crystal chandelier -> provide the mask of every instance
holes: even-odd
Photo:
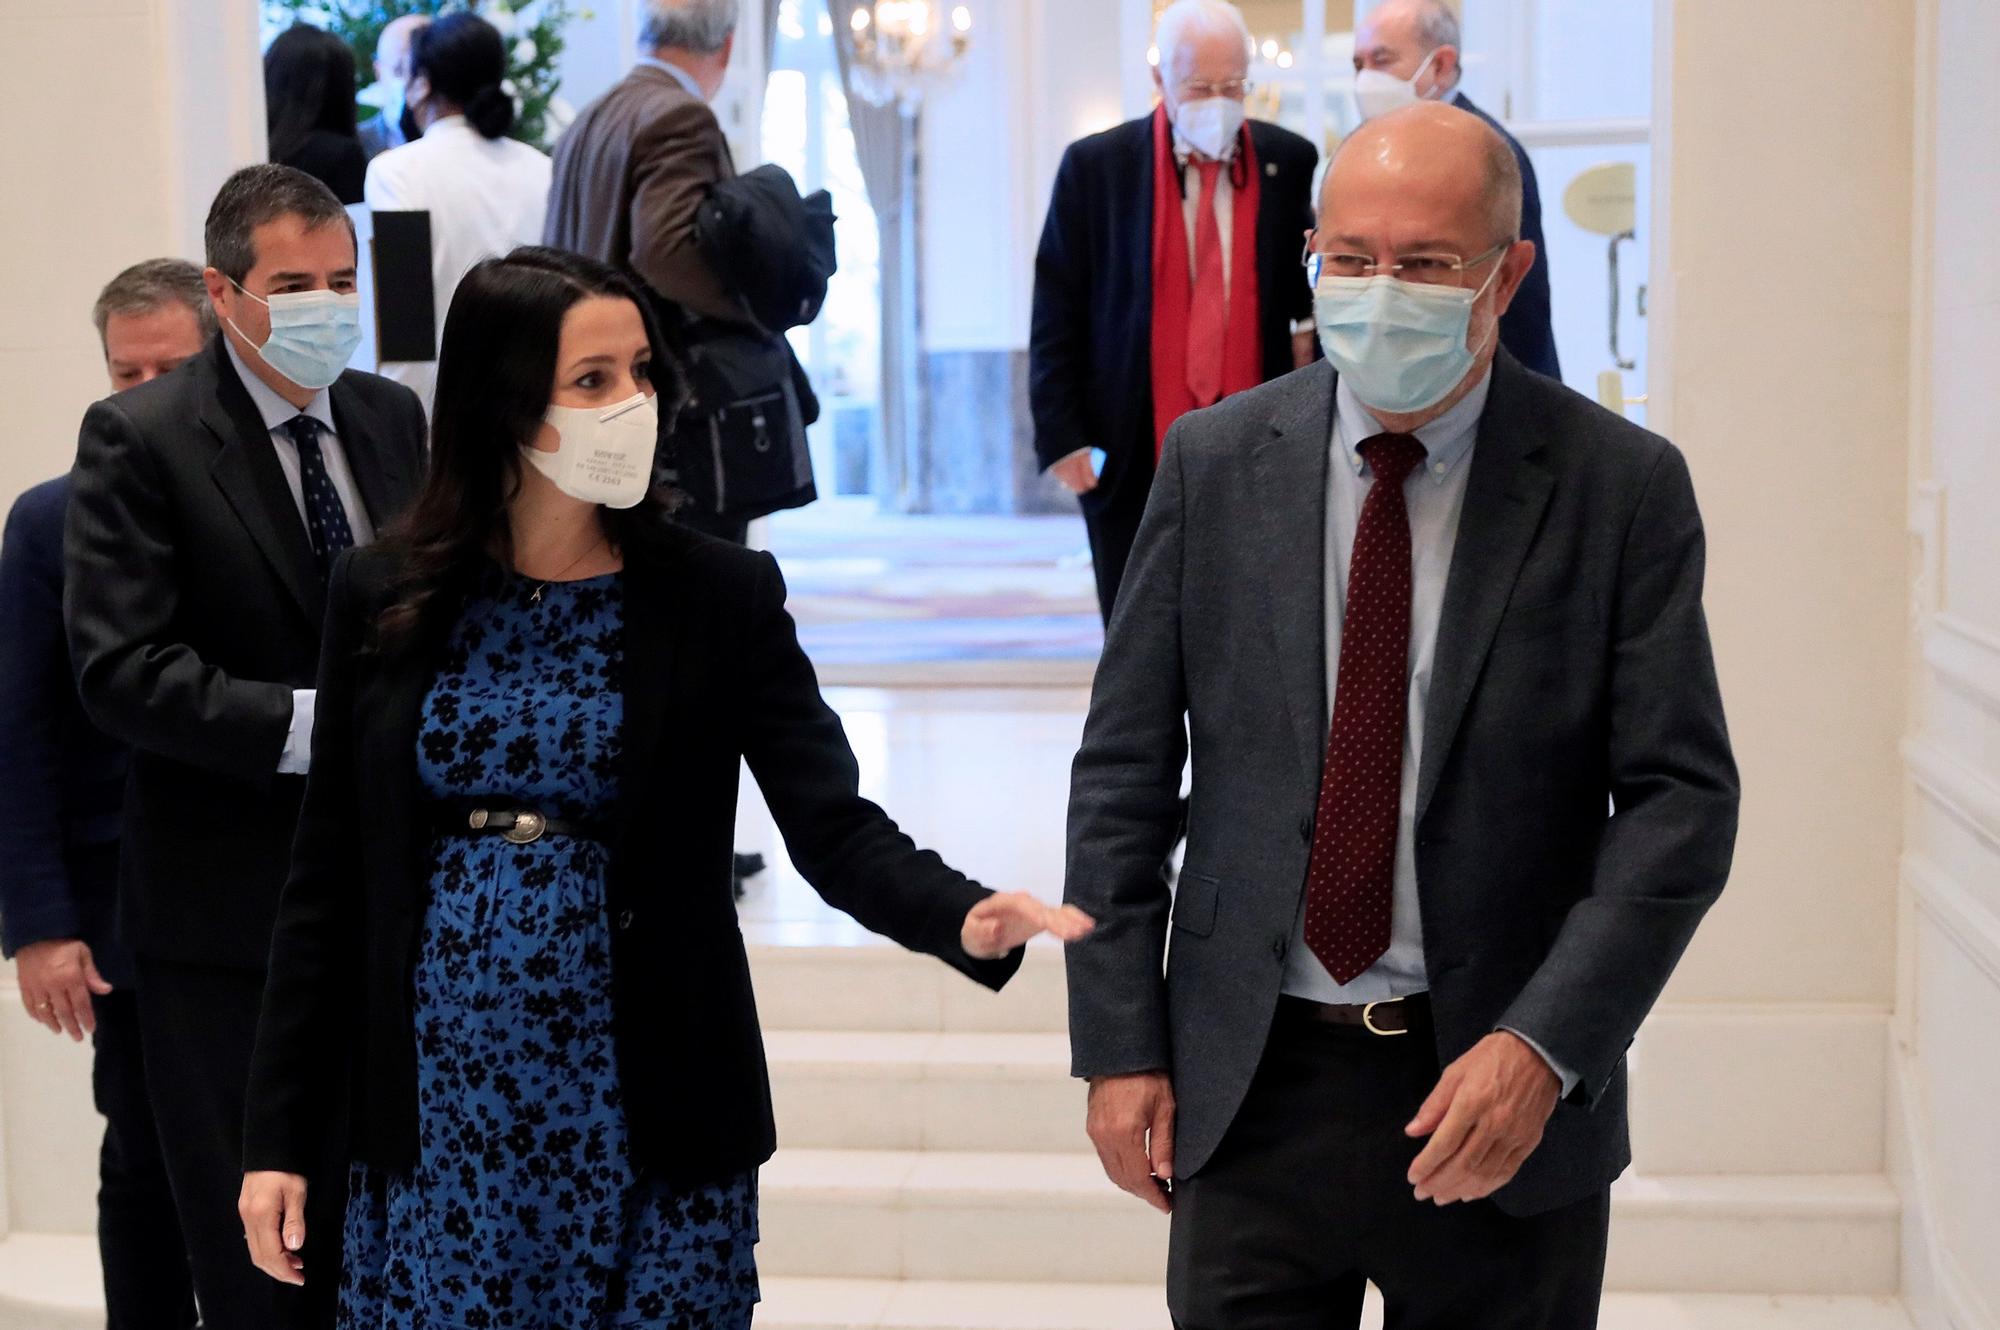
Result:
[[[853,78],[858,92],[872,104],[916,107],[926,93],[940,84],[954,71],[969,47],[972,16],[968,5],[954,5],[946,16],[942,5],[925,0],[857,0],[849,16],[855,51]]]

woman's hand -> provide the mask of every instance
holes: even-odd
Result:
[[[260,1270],[283,1283],[304,1286],[304,1259],[298,1254],[306,1240],[305,1202],[308,1183],[303,1175],[274,1171],[246,1172],[239,1200],[239,1211],[251,1260]]]
[[[972,958],[983,960],[999,959],[1045,931],[1068,943],[1086,937],[1096,926],[1093,919],[1073,906],[1050,906],[1026,892],[994,893],[969,910],[961,929],[961,946]]]

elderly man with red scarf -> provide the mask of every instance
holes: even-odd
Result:
[[[1302,136],[1244,116],[1251,37],[1238,9],[1224,0],[1177,0],[1157,22],[1155,81],[1162,101],[1152,114],[1073,143],[1060,165],[1037,257],[1030,353],[1030,389],[1038,459],[1080,501],[1090,538],[1101,609],[1108,623],[1168,427],[1180,416],[1309,363],[1316,356],[1311,295],[1301,264],[1304,234],[1312,225],[1311,187],[1317,152]]]

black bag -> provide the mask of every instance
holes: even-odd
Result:
[[[811,323],[822,307],[837,263],[831,197],[824,189],[802,199],[791,176],[777,165],[765,165],[714,186],[698,211],[695,226],[695,241],[707,264],[744,303],[760,327],[776,333]]]
[[[733,520],[752,520],[780,510],[804,506],[816,498],[805,430],[818,417],[819,405],[787,341],[781,336],[706,321],[687,328],[681,352],[690,392],[673,425],[673,447],[679,487],[705,512]]]

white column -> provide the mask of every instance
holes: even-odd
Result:
[[[1734,880],[1685,964],[1675,991],[1684,999],[1888,1003],[1890,995],[1893,884],[1899,839],[1895,750],[1902,723],[1903,524],[1908,332],[1911,0],[1871,0],[1828,7],[1817,0],[1674,0],[1662,38],[1655,230],[1668,244],[1655,261],[1653,423],[1688,453],[1709,534],[1708,603],[1746,797]],[[1781,46],[1835,96],[1802,99],[1766,75],[1765,55]]]

